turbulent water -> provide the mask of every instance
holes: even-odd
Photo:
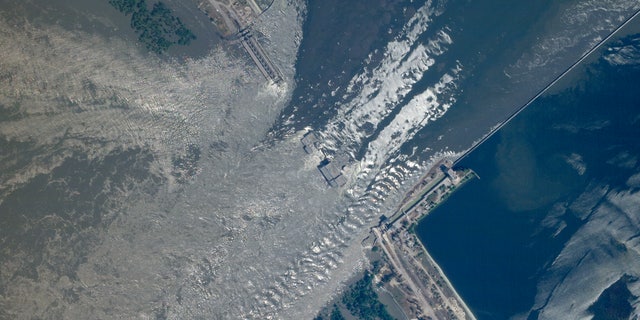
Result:
[[[483,11],[455,1],[381,1],[357,10],[381,10],[382,19],[358,18],[359,11],[345,11],[336,25],[345,35],[318,39],[303,20],[333,9],[329,4],[276,1],[254,28],[285,79],[281,85],[267,84],[238,46],[217,44],[205,56],[162,59],[145,53],[114,30],[122,26],[99,14],[70,9],[60,16],[36,1],[7,4],[0,15],[0,216],[0,318],[123,318],[311,318],[341,287],[341,283],[366,262],[360,244],[372,223],[392,208],[436,156],[452,156],[463,151],[638,8],[636,1],[568,1],[544,8],[522,4],[507,12],[493,10],[501,5],[489,1]],[[320,157],[303,153],[299,140],[307,127],[314,129],[322,141],[319,147],[326,154],[349,159],[344,171],[349,181],[343,188],[329,188],[316,169]],[[343,61],[314,60],[323,53],[307,51],[320,41],[337,56],[347,51],[354,56]],[[364,37],[370,23],[379,34]],[[496,38],[503,39],[525,39],[507,45]],[[491,16],[500,23],[485,25]],[[76,23],[76,15],[90,18]],[[522,16],[531,24],[520,24]]]

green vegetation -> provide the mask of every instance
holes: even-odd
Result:
[[[373,289],[372,282],[372,275],[370,272],[366,272],[363,278],[356,282],[350,288],[342,297],[342,302],[350,313],[359,319],[370,320],[378,319],[385,320],[389,320],[393,319],[387,311],[384,305],[378,300],[378,296]]]
[[[330,314],[329,313],[328,318],[325,317],[327,316],[319,315],[313,319],[315,320],[323,320],[327,319],[331,320],[343,320],[347,319],[343,316],[338,307],[336,304],[334,304]]]
[[[331,305],[325,306],[313,320],[343,320],[347,319],[372,320],[389,320],[394,319],[388,312],[385,306],[379,301],[378,296],[373,287],[373,274],[379,273],[382,263],[378,260],[373,260],[370,270],[366,271],[362,278],[353,284]]]
[[[330,320],[345,320],[345,318],[341,313],[337,306],[337,305],[334,304],[334,307],[330,316]]]
[[[20,105],[17,101],[11,105],[6,106],[2,104],[0,104],[0,122],[9,121],[13,121],[18,120],[24,117],[21,113],[20,110]]]
[[[145,0],[109,0],[110,4],[119,11],[126,15],[131,15],[131,27],[135,30],[138,35],[138,40],[144,44],[147,49],[156,53],[160,54],[164,52],[171,46],[175,44],[182,45],[187,45],[197,37],[188,29],[185,26],[178,17],[174,16],[171,10],[162,2],[155,2],[150,10]]]

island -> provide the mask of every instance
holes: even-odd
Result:
[[[127,16],[131,14],[131,26],[138,35],[138,40],[149,50],[158,54],[163,53],[173,45],[188,45],[196,37],[172,11],[162,2],[154,2],[150,9],[145,0],[110,0],[109,3],[116,9]]]

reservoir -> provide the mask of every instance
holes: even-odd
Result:
[[[599,263],[600,255],[591,251],[593,247],[600,248],[614,263],[627,253],[625,240],[618,240],[614,227],[602,227],[593,233],[592,219],[616,220],[614,210],[606,211],[612,198],[625,193],[628,201],[638,201],[637,184],[640,126],[640,96],[632,83],[640,82],[638,34],[609,43],[609,49],[599,51],[590,63],[573,71],[565,82],[537,101],[460,163],[464,167],[472,168],[482,178],[471,181],[419,224],[416,230],[429,252],[440,265],[462,297],[479,319],[538,318],[539,313],[550,305],[557,306],[567,299],[580,300],[592,303],[607,286],[617,279],[609,279],[605,286],[594,290],[597,296],[566,298],[560,293],[554,293],[556,285],[572,289],[564,278],[581,272],[593,274],[607,273]],[[621,210],[623,216],[637,216],[638,210]],[[627,267],[624,272],[634,274],[636,267]],[[621,48],[625,48],[636,55],[621,54]],[[587,238],[594,239],[586,248]],[[574,259],[580,252],[582,259]],[[585,211],[585,201],[590,203]]]

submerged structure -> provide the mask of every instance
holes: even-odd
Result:
[[[312,154],[316,152],[318,150],[319,140],[315,132],[311,131],[307,133],[306,133],[301,140],[303,147],[304,151],[308,154]]]
[[[325,158],[318,166],[319,170],[329,185],[333,187],[339,187],[345,185],[347,181],[345,177],[342,172],[344,165],[340,161],[332,160]]]
[[[320,172],[330,187],[341,187],[347,183],[347,179],[344,174],[343,171],[345,167],[349,162],[349,156],[345,154],[334,157],[327,156],[319,148],[320,140],[316,133],[311,131],[304,135],[301,141],[303,145],[303,150],[308,154],[314,154],[318,151],[323,159],[317,167]]]

